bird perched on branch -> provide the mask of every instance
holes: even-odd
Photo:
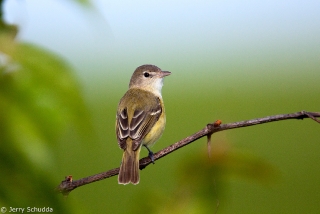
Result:
[[[135,70],[130,80],[129,89],[120,100],[117,111],[116,120],[116,133],[119,146],[124,150],[118,178],[118,184],[126,184],[130,183],[134,184],[138,184],[140,179],[139,172],[139,157],[142,145],[148,149],[150,158],[154,162],[153,152],[149,148],[160,138],[164,130],[166,121],[164,105],[161,93],[164,77],[172,73],[168,71],[163,71],[155,65],[142,65]]]

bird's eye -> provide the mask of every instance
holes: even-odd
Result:
[[[144,75],[144,77],[149,77],[151,75],[147,72],[145,72]]]

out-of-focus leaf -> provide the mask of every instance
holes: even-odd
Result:
[[[91,1],[89,0],[72,0],[84,6],[90,6],[91,5]]]
[[[90,8],[92,5],[92,1],[90,0],[69,0],[69,2],[75,3],[82,6],[86,8]],[[66,0],[62,0],[64,1]]]
[[[65,133],[66,129],[72,128],[80,136],[84,138],[90,136],[91,129],[89,116],[77,82],[69,66],[61,59],[55,55],[31,44],[15,43],[13,32],[1,27],[0,34],[0,170],[1,174],[0,191],[0,205],[15,207],[50,207],[57,213],[69,213],[65,205],[61,203],[62,197],[54,192],[55,183],[50,179],[50,172],[54,167],[54,155],[51,148]]]

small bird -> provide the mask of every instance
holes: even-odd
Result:
[[[116,130],[117,140],[120,148],[124,150],[118,178],[118,184],[126,184],[130,183],[134,184],[138,184],[140,179],[139,170],[139,161],[140,151],[142,146],[146,147],[149,152],[150,159],[154,162],[153,152],[149,148],[160,138],[164,130],[166,121],[164,105],[161,93],[164,77],[172,73],[168,71],[163,71],[155,65],[142,65],[135,70],[131,78],[129,85],[129,89],[120,100],[117,111],[116,118]]]

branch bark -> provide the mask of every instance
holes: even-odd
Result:
[[[289,114],[284,114],[271,116],[243,121],[225,124],[221,124],[221,121],[219,120],[214,123],[207,124],[206,127],[192,135],[185,138],[165,148],[154,154],[154,160],[157,160],[197,140],[207,135],[208,141],[208,148],[210,147],[210,143],[211,135],[217,132],[226,130],[231,129],[244,127],[262,124],[272,122],[291,119],[300,119],[309,118],[319,123],[320,123],[320,120],[316,118],[320,116],[320,112],[310,112],[303,111]],[[55,190],[67,196],[71,191],[81,186],[117,175],[119,172],[119,168],[115,168],[108,171],[73,181],[71,176],[67,176],[60,184]],[[140,159],[140,170],[144,169],[147,166],[152,163],[151,159],[148,157]]]

